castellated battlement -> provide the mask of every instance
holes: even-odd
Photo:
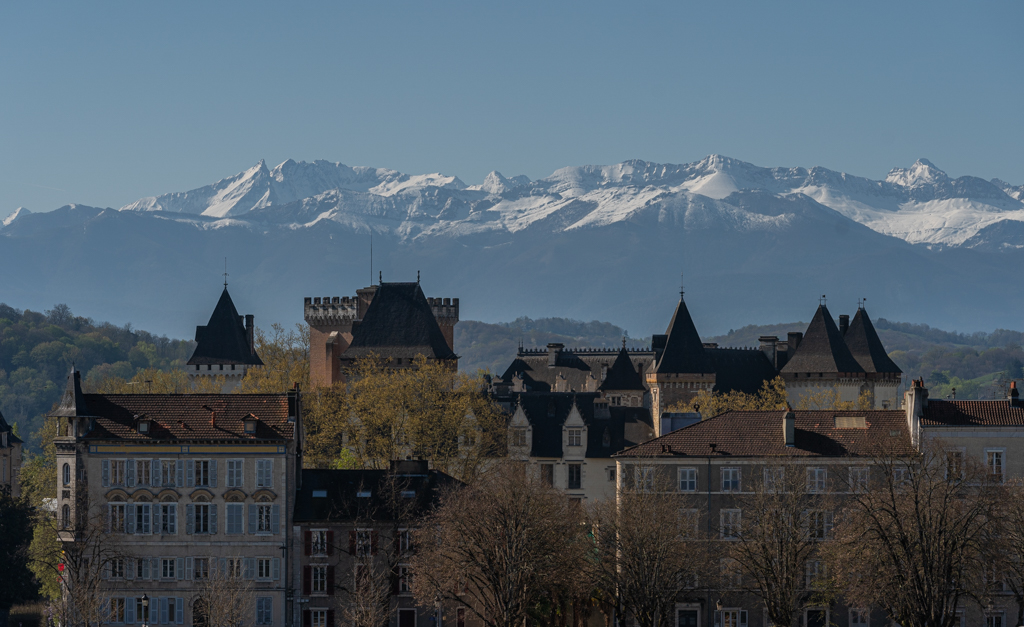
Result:
[[[459,321],[459,298],[426,298],[434,315],[438,320],[447,319],[447,324],[453,324]]]
[[[312,325],[329,325],[350,323],[357,319],[358,297],[304,297],[304,317],[306,322]]]

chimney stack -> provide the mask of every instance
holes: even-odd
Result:
[[[778,368],[778,365],[776,355],[776,345],[779,339],[775,336],[766,335],[766,336],[759,336],[760,349],[767,357],[769,361],[774,367]]]
[[[788,359],[791,359],[795,353],[803,337],[803,332],[789,332],[788,334],[787,347]]]
[[[785,444],[787,447],[791,447],[795,446],[795,414],[791,411],[785,411],[783,418],[783,432]]]
[[[841,314],[839,317],[839,331],[844,337],[848,330],[849,326],[849,315]]]
[[[1016,381],[1011,381],[1009,395],[1009,403],[1010,407],[1020,407],[1019,394],[1016,385]]]
[[[547,343],[548,367],[557,367],[561,352],[564,348],[564,344],[560,343]]]
[[[250,314],[245,316],[245,325],[247,341],[250,347],[251,355],[255,355],[254,334],[254,315]]]

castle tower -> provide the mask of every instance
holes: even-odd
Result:
[[[264,365],[256,352],[254,341],[254,315],[239,316],[225,285],[224,289],[207,325],[196,327],[196,348],[185,366],[191,381],[199,377],[224,376],[225,382],[222,391],[226,393],[239,386],[245,374],[250,367]]]
[[[55,440],[57,471],[57,490],[56,509],[60,541],[75,541],[76,531],[82,528],[89,507],[87,493],[88,480],[81,448],[83,439],[92,427],[92,419],[81,388],[81,375],[73,368],[68,377],[67,385],[58,408],[49,415],[57,421],[57,436]]]
[[[701,390],[713,391],[716,381],[715,368],[702,343],[681,294],[680,299],[663,341],[663,346],[655,362],[645,375],[652,394],[652,416],[660,437],[661,413],[676,403],[689,401]]]
[[[786,385],[788,400],[792,406],[799,407],[801,400],[806,398],[813,403],[814,396],[830,389],[838,393],[838,400],[842,402],[855,402],[862,392],[868,390],[865,371],[851,353],[842,333],[825,305],[820,304],[806,331],[795,350],[780,371]]]
[[[902,371],[889,357],[865,309],[860,307],[844,336],[844,341],[852,355],[865,372],[865,384],[873,396],[875,409],[895,409],[899,406],[897,393],[902,377]]]
[[[598,389],[611,406],[623,406],[640,407],[644,406],[644,397],[647,391],[643,378],[631,358],[623,340],[623,345],[611,367],[607,371]]]

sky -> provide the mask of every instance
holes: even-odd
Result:
[[[631,158],[683,164],[717,153],[764,166],[822,166],[876,179],[923,156],[954,177],[967,174],[1024,185],[1024,1],[999,2],[783,2],[352,2],[0,3],[0,219],[21,205],[42,212],[70,203],[118,207],[142,197],[197,188],[266,160],[270,168],[282,161],[323,159],[416,173],[441,172],[475,185],[491,170],[538,179],[563,166],[617,163]]]

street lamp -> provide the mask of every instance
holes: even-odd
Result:
[[[149,621],[149,604],[150,600],[148,596],[144,593],[141,599],[142,611],[142,627],[148,627]]]

